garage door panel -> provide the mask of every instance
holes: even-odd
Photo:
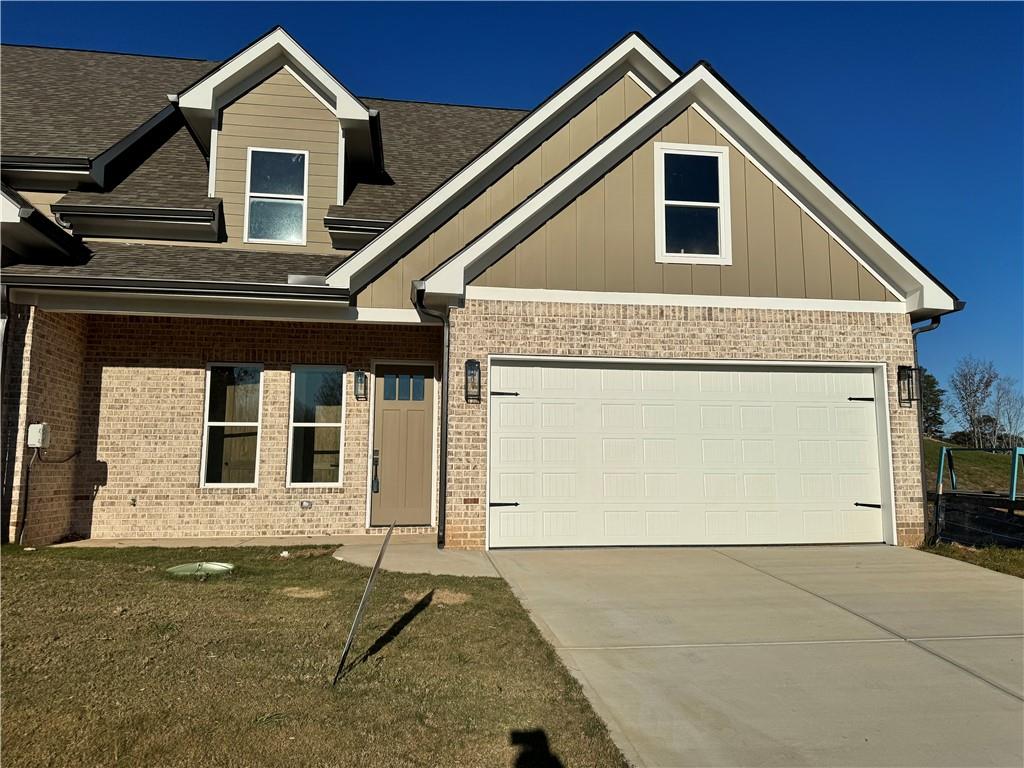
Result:
[[[637,544],[749,544],[880,541],[883,536],[879,509],[855,507],[854,502],[880,503],[880,488],[875,409],[873,402],[850,402],[849,397],[873,397],[874,379],[869,370],[701,369],[691,366],[642,366],[533,363],[497,363],[492,369],[492,389],[519,394],[515,397],[495,397],[491,406],[490,501],[520,505],[493,509],[489,521],[490,546],[551,546]]]

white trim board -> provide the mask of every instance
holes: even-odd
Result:
[[[436,189],[375,239],[355,253],[328,276],[328,285],[348,288],[354,294],[374,279],[392,264],[532,151],[615,80],[630,72],[646,84],[649,91],[659,91],[679,77],[677,71],[638,35],[630,34],[532,112],[484,152]]]
[[[282,61],[291,67],[295,76],[336,114],[339,119],[366,122],[369,118],[369,110],[310,55],[282,27],[276,27],[204,77],[176,96],[180,109],[211,113],[219,98],[229,91],[234,92],[241,85],[243,89],[251,76],[262,76],[267,68],[276,68]],[[311,84],[319,86],[323,93],[316,93]]]
[[[827,181],[789,147],[762,120],[746,107],[712,71],[702,64],[654,98],[648,104],[551,181],[421,281],[426,292],[450,302],[464,295],[465,286],[642,144],[659,128],[696,102],[743,147],[774,172],[775,179],[784,188],[789,188],[820,220],[831,223],[830,229],[843,235],[850,248],[877,267],[876,273],[890,278],[882,283],[896,287],[895,294],[906,298],[909,312],[941,313],[955,309],[955,298],[906,256],[889,238],[850,205]]]
[[[391,324],[440,325],[440,320],[420,314],[416,309],[368,308],[353,307],[339,302],[266,297],[258,298],[195,296],[169,296],[161,294],[131,293],[99,293],[86,290],[76,291],[10,286],[11,303],[37,306],[43,310],[73,313],[181,317],[298,322],[363,323]]]
[[[702,307],[747,309],[825,311],[892,314],[903,314],[907,311],[905,302],[863,301],[761,297],[721,296],[645,293],[629,293],[505,288],[477,286],[467,286],[465,295],[468,300],[481,300],[584,304]]]

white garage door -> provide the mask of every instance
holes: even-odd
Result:
[[[503,361],[492,364],[490,380],[490,472],[488,536],[491,547],[555,546],[876,542],[884,539],[874,379],[869,369],[634,365]]]

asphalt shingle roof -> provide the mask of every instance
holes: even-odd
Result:
[[[62,265],[30,263],[4,264],[4,275],[93,278],[132,278],[158,280],[230,281],[241,283],[286,283],[289,274],[325,275],[342,260],[339,254],[315,254],[298,251],[278,252],[256,251],[186,245],[131,244],[93,240],[86,244],[92,252],[84,263]]]
[[[216,62],[73,50],[4,45],[0,51],[0,152],[8,156],[79,158],[94,158],[123,138],[168,105],[167,95],[179,91],[216,66]]]
[[[153,151],[130,175],[107,192],[73,191],[61,198],[60,204],[110,206],[201,209],[215,209],[219,200],[207,197],[208,167],[206,158],[180,117],[176,117],[177,127],[173,127],[170,137]]]
[[[522,119],[528,113],[521,110],[499,109],[404,101],[364,98],[364,103],[380,112],[385,165],[393,185],[357,184],[344,206],[331,206],[329,216],[394,220],[421,200]]]
[[[94,158],[128,135],[168,105],[167,94],[179,92],[215,67],[218,62],[11,45],[0,46],[0,153],[6,156]],[[429,194],[523,118],[527,111],[371,98],[362,101],[380,112],[386,179],[383,183],[357,182],[344,206],[331,206],[330,216],[393,221]],[[87,244],[92,254],[83,265],[13,264],[4,267],[10,275],[34,275],[269,282],[285,282],[288,274],[326,274],[342,260],[341,254],[312,254],[295,251],[268,252],[186,245],[136,245],[92,240]],[[148,153],[128,176],[104,191],[71,191],[58,202],[62,204],[130,207],[215,208],[220,201],[207,197],[208,161],[179,114],[174,116],[165,140]]]

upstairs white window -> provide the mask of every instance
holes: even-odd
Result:
[[[655,143],[655,189],[656,261],[663,263],[708,264],[731,265],[731,230],[729,212],[728,147],[664,143]]]
[[[256,148],[249,148],[247,158],[247,176],[245,222],[245,242],[304,245],[306,241],[306,227],[308,152],[302,151]]]

